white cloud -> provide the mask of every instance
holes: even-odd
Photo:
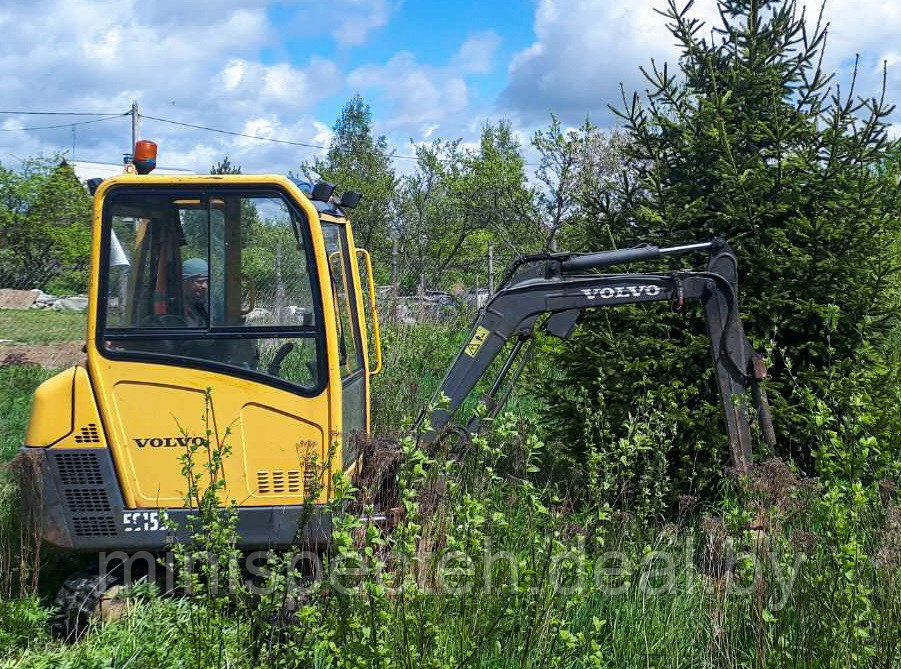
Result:
[[[228,100],[243,105],[250,101],[255,108],[263,103],[280,106],[283,113],[291,109],[304,109],[336,92],[340,87],[343,81],[336,65],[328,60],[314,56],[306,66],[299,68],[286,63],[268,65],[239,59],[233,60],[217,75],[223,86],[223,97],[227,92]]]
[[[452,62],[454,66],[468,73],[483,74],[490,72],[493,68],[493,63],[496,52],[501,42],[501,37],[492,31],[475,34],[468,38],[460,47]]]
[[[321,145],[328,145],[330,142],[334,134],[329,126],[316,120],[313,124],[316,133],[312,139],[313,143]]]
[[[374,91],[389,109],[382,121],[382,126],[389,131],[416,126],[421,133],[435,123],[458,114],[466,108],[469,100],[467,85],[461,73],[452,67],[437,67],[418,63],[415,56],[408,52],[399,52],[383,65],[366,65],[350,72],[347,79],[348,86],[364,93]]]
[[[5,109],[73,111],[125,112],[134,98],[140,102],[142,114],[241,132],[251,126],[260,131],[252,133],[311,143],[322,134],[322,125],[312,114],[314,104],[342,89],[343,78],[338,66],[325,58],[310,56],[306,63],[260,62],[261,50],[278,43],[277,27],[270,24],[263,0],[198,0],[187,3],[168,0],[144,4],[136,0],[40,0],[5,5],[0,15],[0,85]],[[142,118],[141,133],[160,142],[160,165],[206,170],[226,153],[246,170],[285,171],[311,154],[302,148],[248,140],[239,143],[229,135],[207,133]],[[75,127],[75,158],[118,162],[130,143],[130,123],[124,119]],[[72,129],[0,133],[0,158],[4,161],[41,152],[47,155],[73,147]],[[0,116],[0,126],[27,127],[64,123],[78,118]]]
[[[328,2],[312,2],[308,0],[300,0],[296,5],[296,10],[292,19],[285,25],[285,32],[296,39],[303,39],[324,31],[340,46],[346,48],[359,46],[370,40],[373,34],[388,24],[391,17],[401,6],[401,0],[332,0]]]
[[[351,46],[363,44],[371,31],[382,27],[387,24],[389,16],[393,8],[391,3],[387,0],[349,0],[344,8],[332,8],[337,10],[334,15],[337,19],[338,23],[331,33],[334,39],[340,44],[346,46]]]
[[[547,118],[548,112],[553,111],[567,117],[581,117],[588,111],[604,110],[606,104],[619,100],[619,82],[624,80],[629,88],[641,85],[637,66],[648,63],[651,58],[668,58],[675,54],[662,17],[653,10],[657,3],[611,0],[539,0],[534,20],[535,42],[514,56],[509,68],[509,83],[500,100],[503,107],[519,113],[527,119]],[[709,13],[708,0],[703,0],[695,10],[703,15]]]
[[[247,62],[240,59],[232,59],[222,71],[220,75],[225,90],[230,91],[236,90],[244,77],[247,70]]]
[[[590,113],[601,120],[610,118],[605,106],[621,102],[620,81],[628,92],[645,90],[646,84],[638,68],[649,65],[652,59],[674,63],[677,56],[675,41],[666,28],[666,20],[653,10],[663,3],[652,0],[635,1],[617,0],[539,0],[534,19],[535,41],[514,57],[509,68],[509,81],[499,100],[501,108],[518,115],[523,122],[535,122],[553,111],[574,122]],[[824,66],[839,73],[839,82],[847,83],[855,53],[861,53],[861,68],[858,79],[858,92],[869,95],[878,92],[883,58],[889,60],[889,84],[896,100],[901,92],[901,63],[897,63],[896,43],[901,31],[901,4],[896,0],[827,0],[825,19],[831,23]],[[706,22],[705,34],[719,21],[714,0],[698,0],[689,14]],[[820,4],[819,0],[808,0],[806,9],[809,27],[815,23]]]

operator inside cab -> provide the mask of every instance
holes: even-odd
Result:
[[[185,322],[188,327],[207,327],[210,321],[207,307],[208,303],[209,283],[209,272],[208,263],[200,258],[190,258],[183,263],[183,293]]]

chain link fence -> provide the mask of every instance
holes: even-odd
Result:
[[[21,284],[0,286],[0,366],[29,364],[52,368],[70,366],[85,358],[83,349],[87,331],[87,313],[88,299],[85,294],[53,295],[36,288]],[[397,324],[410,325],[425,323],[461,322],[470,318],[488,300],[488,289],[479,287],[455,292],[451,291],[424,290],[413,295],[394,295],[392,286],[378,286],[377,291],[378,316],[385,325]]]
[[[84,355],[82,351],[86,333],[87,296],[83,295],[51,295],[40,289],[6,285],[0,287],[0,365],[23,364],[34,364],[46,367],[61,367],[77,363]]]

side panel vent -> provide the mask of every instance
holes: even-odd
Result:
[[[110,512],[111,508],[106,490],[102,488],[69,488],[64,491],[65,498],[70,511],[73,514]]]
[[[257,472],[257,494],[271,494],[300,493],[302,490],[302,476],[300,470],[286,470],[266,471],[262,470]]]
[[[273,471],[272,474],[273,492],[278,493],[283,493],[285,490],[285,475],[284,471]]]
[[[81,516],[72,518],[74,532],[76,536],[85,537],[110,536],[116,536],[117,533],[115,521],[111,516]]]
[[[98,427],[95,423],[91,423],[86,426],[81,428],[80,433],[74,437],[74,441],[79,444],[88,443],[100,443],[99,431]]]
[[[266,471],[257,471],[257,492],[260,494],[268,494],[272,491],[269,483],[269,473]]]
[[[106,451],[99,449],[95,452],[85,451],[68,452],[49,449],[56,466],[62,499],[67,510],[73,535],[82,538],[113,537],[118,535],[118,527],[112,501],[106,486],[105,474],[112,477],[111,466]],[[99,433],[91,433],[89,426],[82,429],[82,436],[99,440]]]
[[[62,485],[66,486],[75,485],[102,485],[103,481],[97,455],[92,453],[61,453],[56,455],[56,461]]]

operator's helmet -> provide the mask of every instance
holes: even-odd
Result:
[[[207,262],[200,258],[190,258],[183,263],[183,279],[186,281],[191,279],[206,278],[209,276],[209,270]]]

